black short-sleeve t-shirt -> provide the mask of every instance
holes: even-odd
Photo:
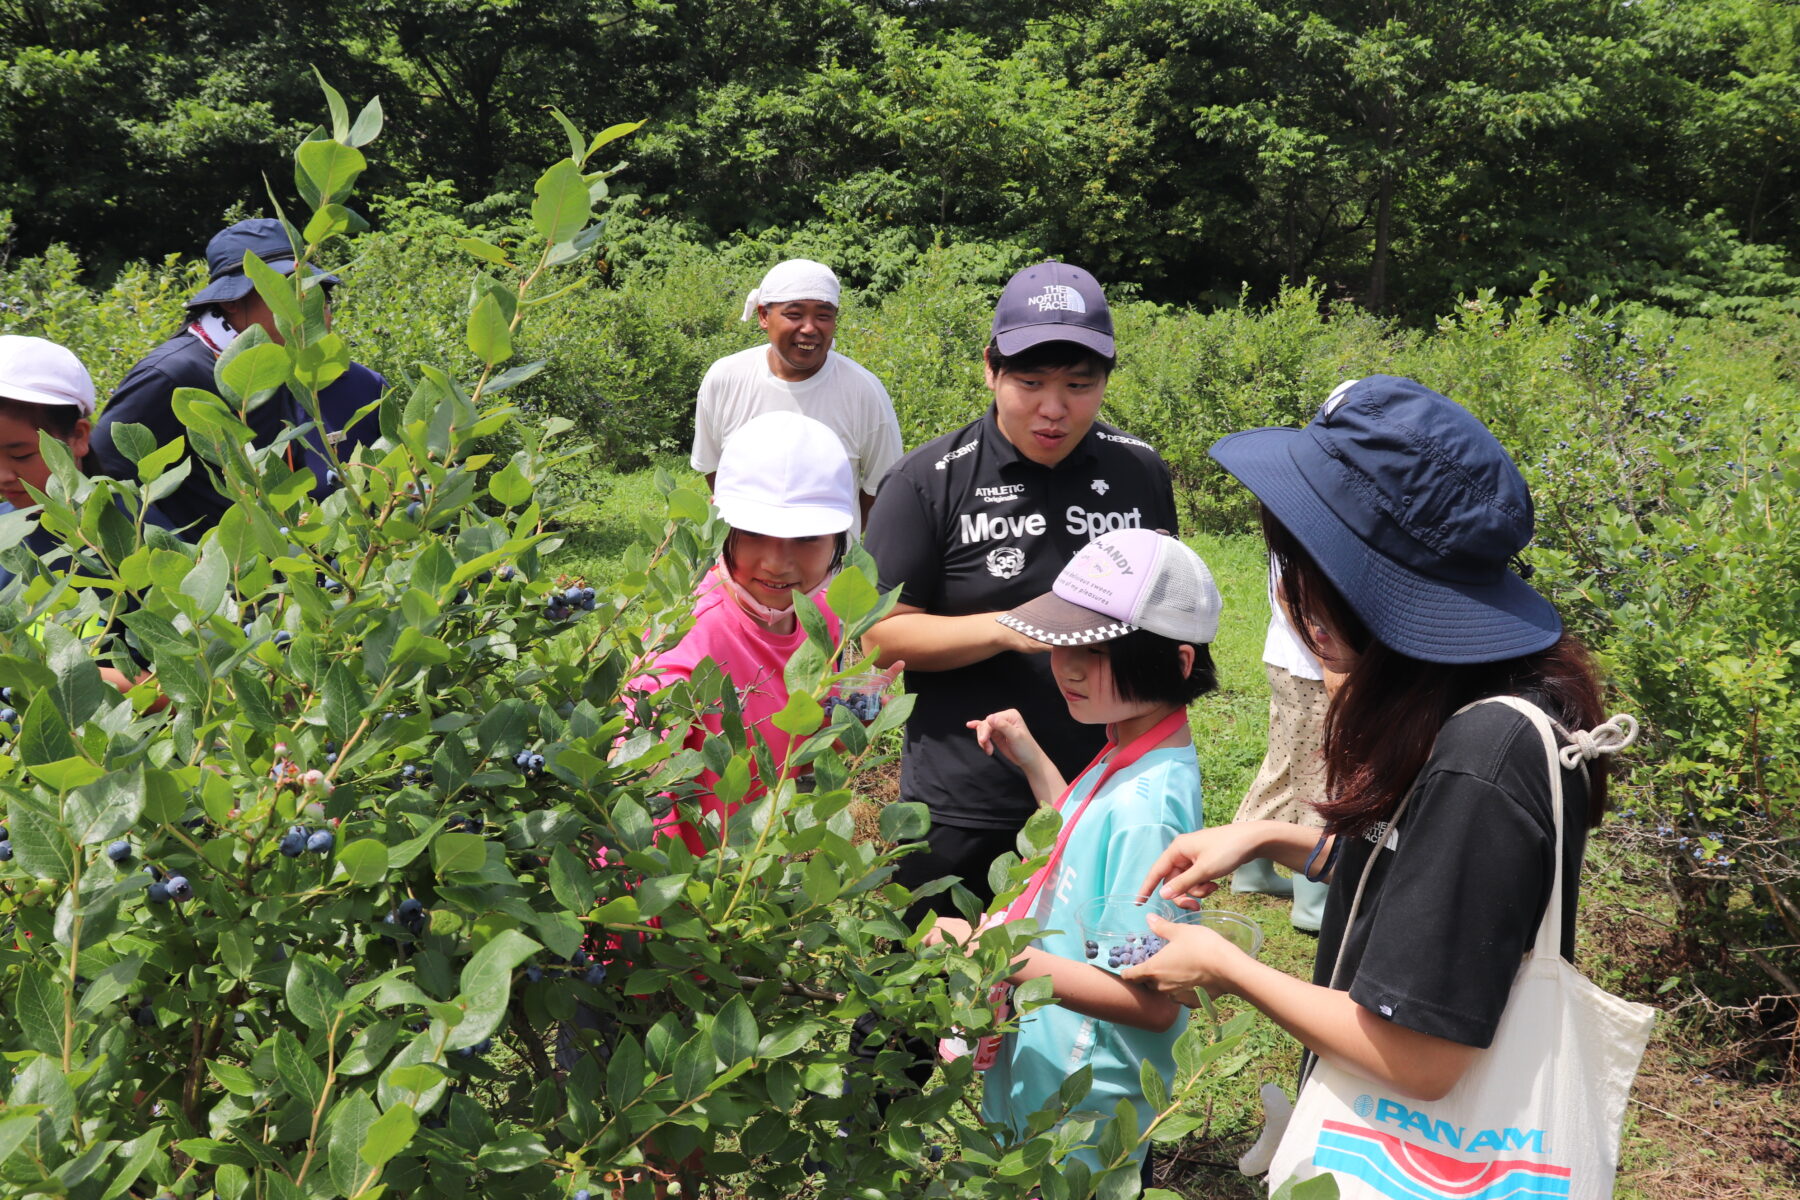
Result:
[[[1502,704],[1480,704],[1446,722],[1397,829],[1381,827],[1349,840],[1339,856],[1322,924],[1314,982],[1329,987],[1354,892],[1371,855],[1378,855],[1354,927],[1349,931],[1339,983],[1359,1005],[1406,1028],[1478,1048],[1490,1045],[1522,959],[1532,946],[1553,885],[1554,832],[1545,750],[1536,728],[1524,715]],[[1579,877],[1586,836],[1587,785],[1581,770],[1564,770],[1564,904],[1560,919],[1564,957],[1572,958]]]
[[[1055,468],[1026,459],[1002,434],[991,407],[983,418],[911,451],[884,477],[869,518],[864,544],[878,564],[882,589],[901,589],[901,602],[935,615],[953,616],[1010,609],[1050,590],[1056,576],[1077,550],[1101,532],[1131,526],[1176,531],[1176,515],[1169,469],[1150,445],[1099,421]],[[946,671],[907,670],[906,683],[917,699],[905,733],[900,796],[928,804],[937,823],[967,828],[1019,828],[1036,807],[1027,782],[1017,767],[981,752],[965,722],[1015,706],[1067,779],[1073,778],[1102,747],[1105,730],[1073,721],[1049,673],[1049,655],[1003,652],[981,662]]]

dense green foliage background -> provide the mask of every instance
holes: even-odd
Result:
[[[1686,313],[1794,305],[1800,232],[1800,7],[1791,0],[1699,0],[1670,4],[1545,0],[1385,5],[1290,0],[781,0],[393,0],[234,4],[230,21],[175,0],[11,0],[0,11],[0,210],[12,209],[24,253],[64,241],[101,268],[193,249],[230,214],[267,208],[263,178],[282,180],[285,148],[312,125],[308,63],[358,94],[383,96],[395,147],[369,178],[377,221],[414,202],[477,219],[512,209],[557,145],[546,103],[595,128],[626,116],[652,120],[633,148],[632,195],[615,204],[613,236],[644,230],[707,246],[734,235],[810,237],[852,281],[886,290],[909,278],[920,254],[936,242],[984,245],[996,259],[1053,252],[1163,302],[1221,302],[1317,278],[1327,294],[1423,320],[1478,286],[1520,293],[1544,270],[1558,299],[1644,299]]]

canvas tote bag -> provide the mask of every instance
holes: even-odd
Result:
[[[1520,711],[1537,727],[1544,743],[1556,830],[1556,876],[1534,946],[1522,962],[1493,1041],[1446,1097],[1437,1102],[1414,1101],[1347,1070],[1318,1061],[1305,1081],[1269,1170],[1271,1190],[1291,1177],[1335,1176],[1342,1197],[1417,1200],[1534,1200],[1541,1197],[1601,1200],[1612,1195],[1626,1101],[1654,1021],[1655,1009],[1614,997],[1581,975],[1559,952],[1564,897],[1562,769],[1621,749],[1635,737],[1636,722],[1620,716],[1591,732],[1574,733],[1559,751],[1551,720],[1541,709],[1517,697],[1501,696],[1476,703],[1501,703]],[[1370,873],[1365,867],[1350,913],[1353,923]],[[1332,984],[1342,966],[1341,949]]]

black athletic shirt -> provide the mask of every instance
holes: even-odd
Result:
[[[1328,987],[1357,882],[1378,843],[1381,850],[1350,937],[1341,976],[1356,1003],[1404,1027],[1479,1048],[1490,1045],[1523,955],[1531,948],[1551,890],[1554,837],[1545,753],[1537,730],[1524,715],[1502,704],[1483,704],[1447,721],[1396,832],[1349,839],[1339,857],[1322,924],[1313,982]],[[1561,918],[1563,954],[1572,961],[1578,886],[1586,835],[1587,787],[1581,770],[1563,770],[1565,901]]]
[[[1169,469],[1149,444],[1098,421],[1060,464],[1048,468],[1026,458],[1001,434],[992,406],[981,419],[909,452],[883,479],[870,515],[864,544],[877,561],[882,589],[901,588],[901,602],[932,614],[953,616],[1008,609],[1049,591],[1060,569],[1094,536],[1109,529],[1140,527],[1176,531],[1176,516]],[[900,795],[929,805],[935,822],[964,828],[1019,829],[1036,807],[1024,775],[1000,755],[986,756],[965,723],[1013,706],[1067,779],[1086,766],[1104,743],[1104,728],[1073,722],[1049,672],[1049,655],[1004,652],[978,663],[946,671],[906,670],[906,684],[918,699],[905,733]]]

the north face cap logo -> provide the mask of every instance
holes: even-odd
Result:
[[[1087,310],[1085,302],[1077,290],[1067,285],[1048,285],[1041,293],[1027,299],[1027,304],[1040,312],[1063,311],[1085,314]]]

